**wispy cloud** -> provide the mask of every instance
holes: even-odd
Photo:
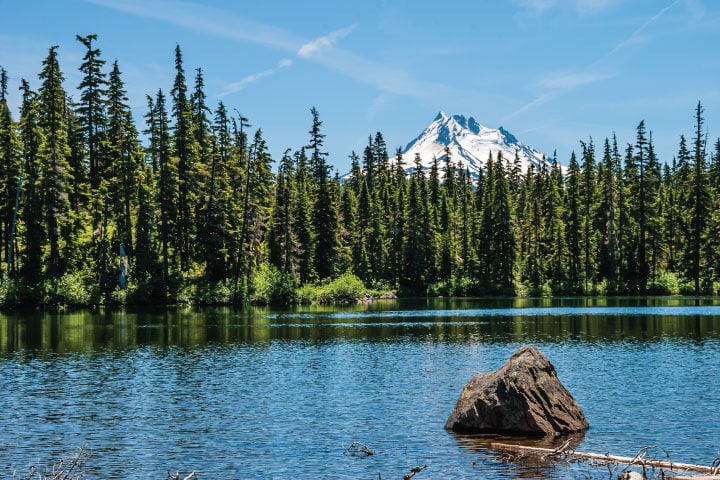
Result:
[[[600,13],[614,6],[619,3],[619,0],[577,0],[575,7],[576,11],[581,15],[592,15]]]
[[[333,47],[338,40],[347,36],[357,27],[357,23],[323,36],[315,39],[302,45],[299,49],[297,53],[300,57],[309,57]]]
[[[620,0],[575,0],[571,1],[563,0],[516,0],[516,3],[523,8],[537,14],[541,14],[555,8],[569,8],[574,10],[580,15],[594,15],[603,12],[619,3]]]
[[[613,75],[597,72],[554,72],[543,76],[536,82],[536,86],[544,90],[555,89],[568,89],[577,87],[604,80],[609,78]]]
[[[558,1],[556,0],[516,0],[516,3],[520,5],[521,7],[532,11],[537,13],[541,13],[552,8],[557,5]]]
[[[280,28],[256,22],[252,22],[224,10],[195,3],[163,0],[125,0],[121,2],[113,0],[85,0],[94,4],[146,18],[160,20],[209,35],[272,47],[296,55],[302,59],[313,62],[359,82],[372,86],[386,93],[410,96],[424,96],[450,91],[446,86],[415,79],[406,71],[368,59],[338,48],[335,42],[353,32],[358,26],[354,24],[313,40],[308,40]],[[255,80],[234,82],[236,87],[244,88]],[[263,71],[251,77],[266,73]],[[259,78],[268,77],[267,73]]]
[[[501,124],[505,123],[511,119],[512,119],[531,109],[546,103],[552,99],[558,96],[557,93],[544,93],[530,102],[524,105],[510,114],[500,120]]]
[[[598,65],[621,50],[643,41],[642,34],[646,29],[682,0],[673,0],[670,4],[664,7],[641,25],[629,36],[617,44],[607,53],[582,70],[575,72],[556,72],[545,75],[536,82],[535,86],[541,88],[544,92],[503,119],[503,121],[513,118],[531,109],[546,103],[551,100],[574,88],[611,78],[610,74],[595,71]],[[605,8],[616,1],[614,0],[576,0],[579,12],[581,3],[586,8]],[[529,7],[536,3],[535,8],[537,9],[542,7],[549,8],[554,5],[553,0],[519,0],[525,5]]]
[[[673,0],[673,2],[663,8],[657,13],[641,25],[628,37],[616,45],[605,55],[592,64],[597,64],[612,56],[617,53],[617,52],[635,44],[642,43],[641,35],[646,29],[660,18],[669,10],[682,0]]]
[[[244,89],[248,86],[258,81],[275,73],[278,69],[287,68],[291,66],[293,62],[289,59],[284,59],[277,63],[276,68],[267,69],[257,73],[246,76],[239,81],[228,84],[218,96],[221,98],[231,94],[235,93]]]
[[[305,43],[302,38],[284,30],[273,26],[257,22],[249,21],[241,17],[211,6],[181,1],[157,0],[85,0],[91,3],[111,9],[135,15],[144,18],[159,20],[210,35],[263,45],[291,52],[295,52],[299,47]]]

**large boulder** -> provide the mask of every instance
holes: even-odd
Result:
[[[475,375],[465,386],[455,407],[446,423],[445,428],[453,431],[467,433],[489,433],[527,435],[562,435],[586,430],[589,426],[582,411],[572,396],[559,380],[554,367],[538,349],[532,346],[524,346],[517,351],[502,367],[495,371]]]

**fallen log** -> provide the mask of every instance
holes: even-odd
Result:
[[[672,477],[672,480],[720,480],[720,476],[718,475],[678,475]]]
[[[567,456],[580,459],[589,460],[596,460],[611,463],[615,463],[627,465],[635,465],[667,469],[679,472],[693,472],[712,475],[708,478],[715,478],[719,479],[717,468],[700,465],[674,462],[663,460],[649,460],[639,455],[632,457],[618,456],[614,455],[583,452],[579,452],[561,447],[557,449],[535,447],[493,442],[489,446],[496,450],[506,452],[524,454],[532,453],[541,455],[545,458],[551,458],[555,456]],[[696,480],[699,477],[690,477]],[[676,479],[679,477],[672,477]]]

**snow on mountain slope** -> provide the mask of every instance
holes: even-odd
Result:
[[[419,154],[424,168],[429,169],[433,162],[433,157],[437,158],[441,172],[446,158],[445,148],[449,147],[451,159],[456,163],[461,160],[464,166],[468,168],[472,176],[477,176],[479,170],[483,169],[491,153],[494,161],[501,152],[505,161],[513,162],[517,153],[524,173],[531,163],[537,168],[547,161],[542,153],[524,145],[514,136],[503,128],[493,129],[481,125],[472,117],[467,118],[461,115],[447,116],[444,112],[440,112],[431,124],[416,138],[407,145],[403,151],[403,159],[409,171],[414,167],[415,155]]]

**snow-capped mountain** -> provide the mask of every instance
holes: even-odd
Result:
[[[467,118],[461,115],[447,116],[444,112],[440,112],[429,126],[416,138],[409,143],[403,151],[403,158],[408,171],[414,168],[415,154],[419,153],[424,168],[429,169],[433,162],[433,157],[437,158],[442,173],[446,156],[445,150],[448,146],[451,158],[456,165],[459,159],[469,170],[472,176],[476,176],[479,170],[483,169],[491,153],[494,161],[498,159],[498,154],[501,153],[505,161],[513,162],[517,153],[524,173],[531,163],[537,168],[547,161],[543,154],[525,145],[502,127],[494,129],[481,125],[472,117]]]

